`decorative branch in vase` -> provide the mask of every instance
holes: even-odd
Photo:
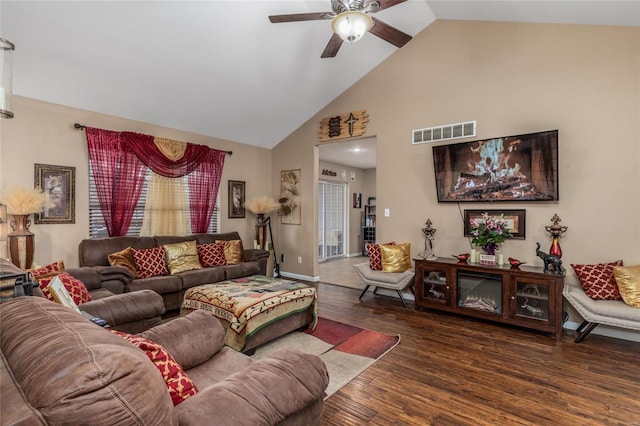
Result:
[[[264,216],[280,208],[280,204],[271,197],[267,196],[258,196],[260,197],[253,198],[245,202],[244,207],[257,216],[257,224],[255,225],[256,231],[256,238],[254,241],[254,248],[258,247],[262,249],[268,249],[267,234],[266,232],[268,219]]]
[[[7,213],[14,216],[10,223],[12,231],[9,235],[10,256],[12,263],[22,269],[29,269],[32,265],[34,253],[34,235],[29,229],[31,222],[29,219],[29,215],[42,212],[50,202],[47,195],[39,188],[32,188],[18,186],[9,188],[2,194],[2,201],[7,207]]]

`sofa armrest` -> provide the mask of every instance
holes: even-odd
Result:
[[[202,389],[195,395],[187,399],[176,407],[180,425],[200,425],[204,424],[227,425],[275,425],[290,416],[296,415],[307,407],[313,406],[317,407],[318,401],[322,401],[329,379],[325,364],[319,357],[298,350],[284,349],[275,352],[266,358],[257,361],[212,386]]]
[[[189,369],[202,364],[207,361],[222,349],[224,345],[225,331],[219,320],[209,313],[203,310],[196,310],[185,316],[180,317],[140,333],[139,335],[163,346],[185,370]]]
[[[90,267],[80,267],[76,268],[70,268],[65,271],[82,282],[88,290],[93,290],[101,288],[102,278],[94,268]]]
[[[143,290],[134,292],[113,295],[113,296],[87,302],[80,305],[80,309],[96,317],[106,320],[109,325],[115,328],[121,325],[158,317],[159,318],[165,311],[163,300],[161,296],[155,292],[150,290]]]
[[[269,251],[268,251],[261,249],[244,249],[243,252],[243,261],[247,262],[250,261],[257,261],[261,259],[265,259],[269,257]]]

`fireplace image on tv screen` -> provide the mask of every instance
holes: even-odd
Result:
[[[433,147],[433,155],[438,202],[509,201],[554,201],[559,199],[558,188],[558,130],[542,132],[446,145]]]

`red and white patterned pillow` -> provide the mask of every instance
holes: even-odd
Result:
[[[623,261],[619,260],[610,263],[587,265],[571,264],[586,294],[594,300],[622,300],[613,271],[614,266],[623,266]]]
[[[165,250],[162,246],[148,249],[138,249],[132,248],[131,252],[136,266],[136,270],[139,278],[146,278],[163,275],[168,275],[169,273],[165,260]]]
[[[93,300],[92,297],[83,283],[68,273],[65,272],[58,275],[57,276],[69,293],[76,305],[79,305]],[[52,294],[47,288],[50,283],[56,276],[51,276],[46,278],[41,278],[38,280],[39,286],[46,298],[52,301],[56,301]]]
[[[108,330],[126,339],[135,346],[144,351],[145,353],[162,375],[174,405],[177,405],[198,392],[197,387],[171,355],[164,347],[150,340],[141,337],[110,329]]]
[[[33,268],[28,270],[27,272],[31,272],[36,280],[44,278],[52,277],[65,272],[65,266],[63,260],[60,260],[46,265]]]
[[[369,257],[369,261],[370,269],[380,271],[382,270],[382,258],[380,250],[379,245],[375,243],[366,243],[366,249],[368,253]],[[387,243],[392,245],[396,243],[392,241],[393,242]]]
[[[379,271],[382,270],[382,265],[380,249],[378,244],[373,243],[366,243],[366,249],[368,253],[369,257],[369,263],[370,269]]]
[[[226,265],[227,264],[224,251],[225,245],[225,241],[219,241],[215,243],[197,245],[197,250],[200,262],[203,267],[209,267]]]

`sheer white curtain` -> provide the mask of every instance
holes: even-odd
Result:
[[[188,197],[188,184],[187,177],[175,178],[169,178],[150,172],[149,184],[147,194],[144,217],[141,230],[141,235],[145,236],[164,235],[187,235],[191,233],[189,198]]]

